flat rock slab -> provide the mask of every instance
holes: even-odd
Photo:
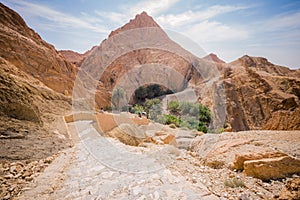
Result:
[[[235,156],[235,160],[233,164],[232,168],[238,170],[242,170],[244,169],[244,165],[245,161],[258,160],[268,158],[276,158],[286,156],[288,155],[280,152],[267,152],[269,153],[264,153],[246,154],[236,154]]]
[[[289,156],[282,156],[284,157],[268,158],[257,160],[253,160],[245,161],[244,164],[244,171],[246,175],[261,179],[262,180],[267,181],[271,179],[283,178],[291,174],[300,173],[300,160]]]

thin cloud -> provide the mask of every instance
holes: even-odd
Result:
[[[45,20],[48,24],[44,25],[48,28],[52,27],[55,28],[65,28],[63,29],[71,28],[82,29],[80,28],[86,29],[93,30],[91,31],[102,33],[106,33],[110,31],[101,25],[97,24],[93,24],[91,23],[96,21],[91,19],[87,20],[87,19],[88,18],[83,15],[83,19],[62,13],[54,10],[50,8],[43,5],[36,4],[23,1],[16,1],[12,3],[24,14],[28,16],[37,17],[38,17]]]
[[[153,16],[155,16],[167,10],[172,6],[178,2],[180,0],[153,0],[149,1],[143,1],[133,6],[132,5],[129,7],[125,7],[125,11],[129,12],[132,16],[133,15],[143,12],[141,11],[145,11],[149,14]]]
[[[242,6],[216,5],[210,7],[205,10],[195,11],[191,11],[191,10],[178,14],[174,15],[172,14],[159,16],[157,19],[161,24],[168,26],[174,27],[184,25],[188,23],[189,24],[209,19],[214,17],[220,15],[231,12],[247,9],[249,7]]]
[[[244,40],[248,38],[249,37],[249,33],[245,30],[244,29],[226,25],[218,22],[217,21],[213,21],[211,22],[207,20],[206,19],[205,21],[195,24],[188,29],[186,30],[186,34],[192,38],[196,38],[197,41],[201,43],[214,42],[226,41],[233,40],[237,41],[238,40]]]
[[[124,24],[129,19],[128,14],[126,15],[125,13],[117,12],[112,12],[98,11],[99,10],[95,11],[95,14],[100,17],[104,19],[108,19],[110,21],[114,23],[120,24]]]
[[[300,11],[293,13],[286,13],[274,16],[274,17],[264,22],[263,23],[264,27],[271,31],[275,31],[279,30],[300,28]]]
[[[290,47],[299,45],[300,43],[299,34],[300,36],[300,11],[294,12],[284,13],[277,15],[265,20],[248,25],[250,29],[253,30],[253,35],[262,40],[262,45],[269,46],[283,47],[290,46]]]
[[[110,12],[98,10],[95,11],[95,14],[100,17],[107,20],[113,25],[110,26],[119,26],[124,24],[128,22],[128,20],[132,18],[136,15],[141,13],[141,12],[145,11],[150,15],[155,17],[156,16],[166,11],[172,6],[176,4],[179,0],[153,0],[151,1],[142,1],[136,4],[130,4],[124,5],[118,8],[120,12],[113,12],[115,11]]]

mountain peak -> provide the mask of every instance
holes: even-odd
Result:
[[[216,54],[212,53],[208,54],[207,56],[203,57],[203,59],[217,63],[225,63],[225,61],[224,61],[217,56]]]
[[[154,20],[151,16],[149,16],[144,10],[141,14],[137,14],[134,19],[131,19],[128,23],[121,27],[115,30],[110,33],[109,37],[111,37],[123,31],[126,31],[132,29],[138,28],[153,27],[160,27]]]

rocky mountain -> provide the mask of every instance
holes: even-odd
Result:
[[[153,19],[151,16],[149,16],[145,11],[140,14],[136,15],[135,19],[130,20],[130,22],[119,28],[113,31],[109,34],[109,38],[113,37],[113,36],[125,31],[132,30],[130,29],[143,28],[156,27],[160,27]]]
[[[293,70],[272,64],[264,58],[245,56],[233,62],[227,64],[214,54],[210,54],[202,59],[195,57],[169,38],[156,22],[144,12],[128,23],[114,31],[101,44],[83,63],[83,67],[90,76],[95,76],[95,80],[100,80],[101,87],[108,89],[106,96],[110,98],[105,101],[110,104],[111,92],[115,87],[122,87],[125,91],[127,99],[131,99],[133,93],[139,86],[156,83],[173,90],[176,99],[176,93],[192,89],[196,95],[199,101],[210,107],[218,120],[226,114],[225,124],[229,125],[235,131],[254,129],[265,129],[296,130],[300,129],[299,106],[299,70]]]
[[[65,59],[66,60],[69,62],[74,64],[78,67],[80,67],[80,66],[85,58],[89,56],[92,51],[97,47],[95,46],[93,47],[89,50],[84,53],[81,53],[83,54],[70,50],[62,50],[58,51]]]
[[[227,114],[229,122],[235,130],[260,129],[289,130],[300,130],[300,94],[300,76],[299,71],[290,69],[272,64],[267,59],[259,57],[251,57],[246,55],[233,62],[226,65],[223,70],[224,81],[224,85],[226,89],[227,107]]]
[[[15,160],[37,160],[51,155],[68,146],[68,133],[61,119],[63,115],[70,111],[71,107],[71,99],[63,94],[71,94],[75,76],[77,70],[75,66],[67,62],[57,52],[53,46],[42,40],[40,36],[27,26],[23,19],[15,12],[4,5],[0,3],[0,92],[0,150],[1,154],[0,159]]]
[[[149,84],[159,84],[172,90],[176,96],[177,92],[193,91],[198,100],[212,109],[216,118],[226,115],[224,123],[230,124],[233,130],[264,129],[299,129],[299,70],[293,70],[272,64],[265,59],[245,56],[231,63],[226,64],[213,53],[201,59],[194,56],[170,39],[158,24],[145,12],[138,15],[128,23],[112,32],[102,43],[83,54],[70,51],[63,51],[57,52],[54,47],[41,39],[39,35],[29,28],[18,14],[1,4],[1,45],[0,54],[2,58],[22,71],[39,80],[48,87],[60,93],[69,94],[73,93],[74,104],[91,109],[110,106],[114,88],[120,87],[124,88],[127,100],[131,99],[134,92],[138,87]],[[223,111],[217,110],[222,107]]]
[[[28,27],[23,19],[15,12],[4,5],[0,3],[0,35],[1,33],[0,42],[1,47],[0,50],[0,56],[4,59],[11,63],[19,69],[33,76],[55,91],[66,94],[71,94],[73,88],[73,84],[77,70],[75,66],[65,61],[63,57],[55,50],[54,46],[49,44],[43,40],[41,38],[35,31]]]
[[[218,63],[225,63],[225,61],[224,61],[217,56],[216,54],[211,53],[206,56],[202,58],[202,59],[213,62]]]
[[[94,85],[89,85],[89,87],[97,88],[102,92],[101,99],[97,102],[107,102],[100,107],[105,107],[111,105],[112,90],[117,87],[123,87],[126,91],[127,98],[130,99],[135,89],[139,86],[157,82],[165,87],[175,91],[181,91],[186,87],[191,75],[191,62],[188,61],[190,54],[170,39],[167,35],[152,18],[143,12],[119,29],[112,31],[108,38],[103,41],[82,63],[80,73],[78,77],[84,82],[88,76],[94,78]],[[87,99],[90,95],[87,89],[85,94],[81,88],[74,89],[82,94],[79,99]],[[152,71],[156,69],[156,76],[149,76]],[[105,88],[107,91],[101,89],[99,88]],[[129,78],[135,81],[127,80]],[[82,71],[82,77],[80,75]],[[172,78],[172,76],[177,78]],[[166,82],[161,82],[163,80]]]

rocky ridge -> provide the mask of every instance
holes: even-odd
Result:
[[[226,62],[222,60],[215,54],[211,53],[206,56],[202,58],[202,59],[217,63],[224,63]]]
[[[0,36],[1,34],[0,43],[1,46],[0,51],[0,56],[11,63],[19,69],[31,75],[41,81],[50,88],[57,92],[69,95],[72,93],[73,86],[77,68],[73,65],[65,61],[63,57],[55,50],[54,46],[44,41],[39,35],[26,25],[25,21],[15,12],[1,3],[0,6]]]
[[[96,47],[95,45],[94,47],[93,47],[89,50],[84,53],[81,53],[83,54],[70,50],[60,50],[58,51],[65,59],[66,60],[69,62],[74,64],[78,67],[80,67],[80,66],[86,57],[88,57],[91,53]]]
[[[144,12],[128,23],[110,34],[109,38],[103,41],[99,47],[98,51],[108,51],[107,58],[107,63],[104,68],[98,69],[91,67],[96,65],[99,60],[87,58],[86,65],[91,75],[99,73],[101,87],[108,88],[107,97],[111,98],[111,91],[116,87],[123,87],[128,95],[127,99],[131,98],[134,90],[143,84],[158,83],[167,87],[175,92],[180,92],[186,89],[191,89],[196,93],[198,101],[210,107],[217,117],[222,111],[216,110],[223,101],[226,112],[226,119],[224,124],[229,124],[233,131],[260,129],[283,130],[299,130],[300,126],[299,111],[300,107],[299,94],[300,87],[299,80],[299,70],[291,70],[285,67],[274,65],[264,58],[258,57],[244,56],[230,63],[223,63],[216,55],[211,54],[202,59],[194,57],[187,52],[174,42],[168,38],[166,34],[152,18]],[[116,41],[125,48],[136,45],[135,49],[130,49],[116,58],[109,54],[110,51],[114,52],[118,51],[114,46]],[[147,34],[142,31],[146,28],[153,35],[153,41],[147,38]],[[138,44],[144,42],[138,38],[143,36],[147,42],[148,48]],[[125,37],[126,41],[121,38],[128,33],[134,35],[134,40],[129,37]],[[224,88],[223,92],[223,96],[218,96],[219,88]],[[164,81],[169,79],[174,76],[172,83]],[[96,51],[93,57],[101,55]],[[106,99],[106,103],[110,104],[110,99]],[[219,97],[220,102],[216,102]],[[169,47],[166,51],[165,46]],[[172,73],[167,70],[173,70]],[[152,73],[156,74],[149,76]]]
[[[46,167],[45,163],[45,159],[72,145],[70,138],[62,118],[62,116],[68,113],[71,108],[71,99],[63,94],[71,94],[73,86],[73,81],[77,68],[66,61],[58,54],[53,46],[42,40],[40,36],[27,26],[23,19],[18,14],[1,3],[0,6],[0,45],[1,43],[0,53],[0,150],[1,154],[0,159],[0,178],[1,186],[0,199],[12,199],[25,187],[28,182],[32,181],[34,177]]]
[[[158,27],[160,28],[160,26],[154,21],[152,17],[150,17],[145,11],[135,16],[135,19],[132,20],[123,26],[113,31],[109,34],[109,38],[114,36],[115,35],[119,34],[122,32],[133,29],[140,28]]]
[[[295,70],[291,70],[285,67],[278,66],[271,63],[266,58],[256,57],[244,56],[236,61],[235,61],[224,66],[223,73],[223,79],[226,90],[227,106],[227,118],[234,130],[264,129],[279,130],[300,130],[299,120],[300,102],[299,96],[300,86],[299,72]]]

